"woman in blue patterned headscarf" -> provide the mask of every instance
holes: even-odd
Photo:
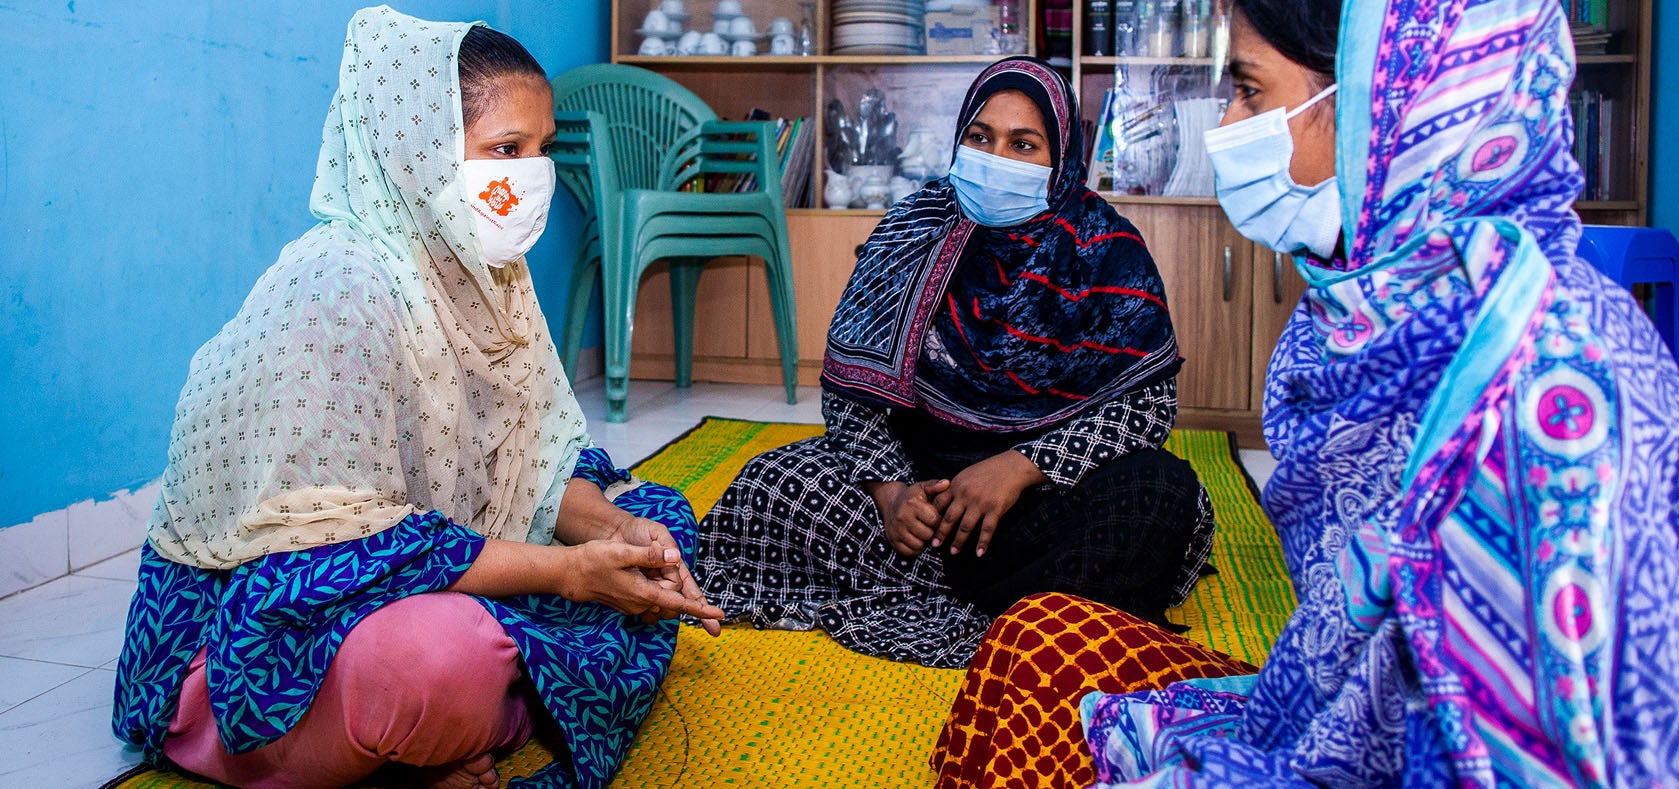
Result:
[[[986,68],[973,83],[959,113],[952,173],[892,207],[867,242],[832,322],[823,376],[826,435],[761,455],[745,468],[704,523],[697,573],[709,597],[732,616],[766,627],[823,628],[850,649],[938,666],[964,666],[991,618],[1028,593],[1056,590],[1085,594],[1159,622],[1197,579],[1211,541],[1212,512],[1193,470],[1161,449],[1175,418],[1178,351],[1159,276],[1138,231],[1085,185],[1084,147],[1074,95],[1064,79],[1036,58],[1008,58]]]
[[[1243,232],[1310,255],[1300,268],[1310,287],[1270,362],[1264,423],[1279,466],[1264,492],[1300,602],[1259,674],[1084,699],[1083,715],[1098,782],[1182,786],[1653,786],[1679,783],[1679,430],[1679,369],[1636,302],[1575,255],[1581,226],[1571,207],[1581,188],[1566,100],[1575,64],[1566,15],[1555,0],[1319,0],[1301,20],[1298,2],[1238,0],[1231,55],[1237,93],[1224,127],[1209,137],[1222,204]],[[1321,16],[1333,30],[1338,10],[1341,36],[1333,71],[1306,46],[1298,57],[1271,42],[1297,40]],[[1339,78],[1335,110],[1297,111]]]

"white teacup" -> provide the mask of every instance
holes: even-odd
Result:
[[[730,33],[740,36],[754,35],[756,32],[754,23],[750,17],[740,16],[733,19],[730,23]]]
[[[792,20],[786,17],[778,17],[773,19],[770,25],[769,32],[774,35],[792,35],[794,32],[794,26]]]
[[[755,42],[750,40],[738,40],[733,43],[731,55],[738,57],[742,57],[753,56],[757,54],[757,46]]]
[[[738,16],[742,14],[742,6],[740,0],[718,0],[715,13],[720,16]]]
[[[731,31],[730,19],[721,17],[714,20],[712,32],[719,35],[729,34]]]
[[[663,0],[659,7],[662,12],[669,16],[682,16],[686,13],[684,0]]]
[[[642,25],[642,30],[652,33],[663,33],[671,31],[672,21],[662,10],[654,9],[647,14]]]
[[[794,37],[789,34],[778,34],[772,37],[770,45],[770,51],[772,55],[793,55],[795,47]]]
[[[690,30],[683,34],[677,42],[676,47],[677,54],[687,56],[698,54],[701,50],[703,35],[698,31]]]
[[[717,32],[703,34],[700,46],[700,51],[707,55],[719,56],[727,54],[729,50],[728,44]]]
[[[646,56],[663,56],[671,53],[671,45],[664,39],[658,37],[650,36],[644,39],[640,47],[639,54]]]

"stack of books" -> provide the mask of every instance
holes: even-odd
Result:
[[[1599,55],[1607,53],[1612,35],[1608,28],[1609,22],[1607,0],[1564,0],[1565,11],[1570,22],[1571,31],[1577,55]]]
[[[812,166],[814,159],[814,129],[807,118],[774,119],[777,149],[780,159],[782,191],[787,208],[808,208],[814,205],[811,194]],[[754,176],[728,173],[706,175],[698,189],[710,193],[740,193],[756,191],[758,187]],[[769,115],[761,110],[754,110],[748,116],[747,120],[770,120]]]
[[[1607,54],[1612,34],[1605,28],[1592,25],[1583,25],[1576,23],[1571,25],[1571,31],[1577,55],[1600,55]]]
[[[816,207],[811,192],[815,137],[813,125],[806,118],[778,119],[778,150],[781,156],[781,184],[786,204],[791,208],[807,208]]]
[[[1570,108],[1573,116],[1575,135],[1573,154],[1583,171],[1585,182],[1581,200],[1613,200],[1620,185],[1614,179],[1613,155],[1616,145],[1615,100],[1601,92],[1586,90],[1576,92],[1570,96]]]

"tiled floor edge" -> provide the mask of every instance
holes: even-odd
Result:
[[[36,587],[139,547],[144,542],[145,526],[158,495],[158,481],[146,485],[117,491],[105,498],[84,500],[61,509],[39,514],[29,521],[0,530],[0,599]]]

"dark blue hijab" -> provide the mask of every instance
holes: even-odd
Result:
[[[948,179],[941,179],[894,205],[868,240],[831,323],[822,380],[825,390],[867,404],[891,408],[917,408],[957,428],[1008,433],[1052,426],[1141,386],[1175,375],[1180,361],[1161,280],[1139,232],[1085,185],[1084,145],[1076,103],[1069,84],[1043,61],[1018,56],[989,65],[970,88],[958,119],[956,146],[988,98],[1003,90],[1020,90],[1038,106],[1045,120],[1052,160],[1047,212],[1017,226],[998,229],[979,225],[963,216]]]

